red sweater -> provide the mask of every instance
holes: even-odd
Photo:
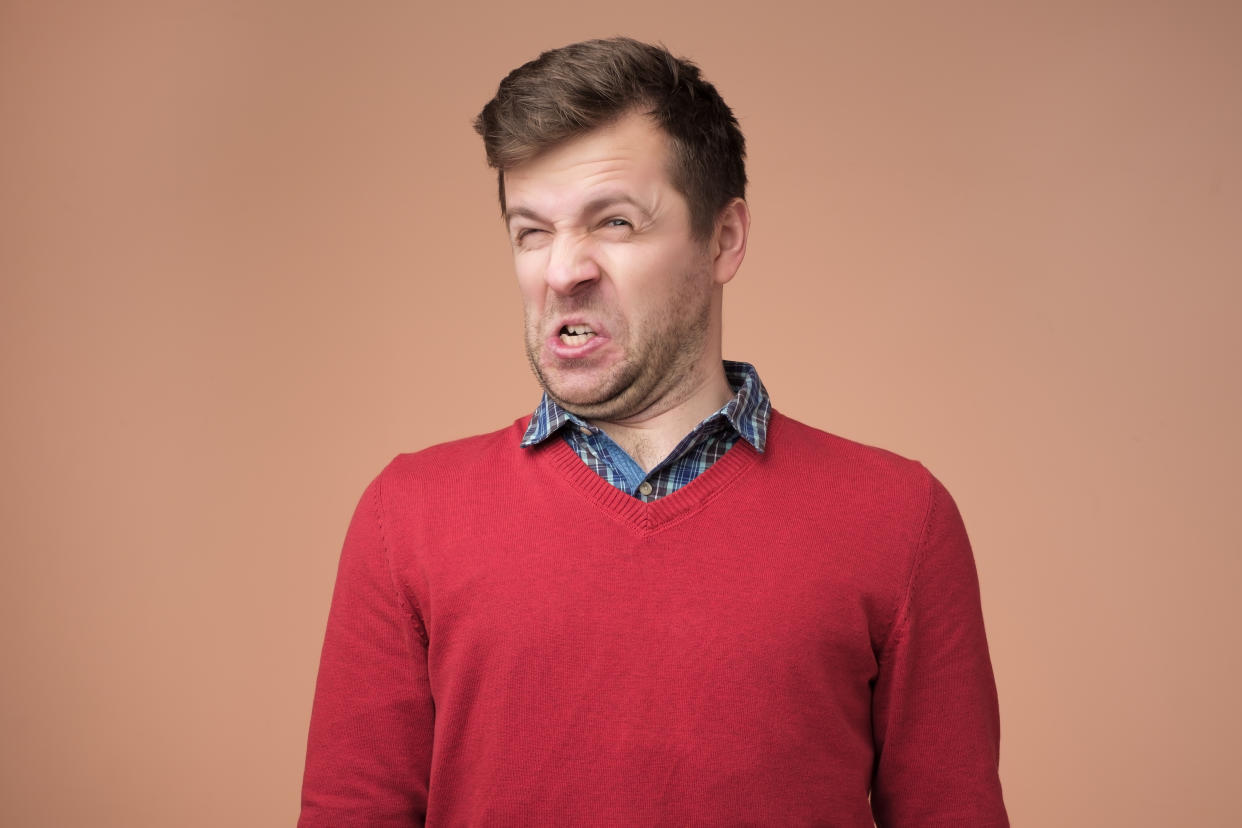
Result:
[[[671,825],[873,826],[1007,826],[998,777],[999,718],[972,554],[957,510],[945,489],[918,464],[817,431],[773,412],[767,450],[761,455],[742,440],[696,481],[648,505],[603,482],[559,439],[529,450],[518,447],[526,419],[504,430],[400,456],[367,488],[347,534],[328,624],[311,723],[301,819],[302,828],[476,825]]]

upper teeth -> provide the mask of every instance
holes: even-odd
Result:
[[[566,325],[566,332],[570,335],[578,335],[590,333],[593,333],[592,329],[586,325]]]

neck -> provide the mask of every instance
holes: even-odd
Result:
[[[707,373],[699,384],[686,390],[676,398],[654,406],[634,416],[618,420],[591,420],[593,424],[601,429],[628,454],[644,471],[648,471],[667,456],[687,434],[705,418],[725,405],[733,395],[721,363],[718,358],[715,363],[715,370]]]

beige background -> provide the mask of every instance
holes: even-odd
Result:
[[[520,310],[488,171],[469,122],[505,71],[549,47],[590,36],[630,33],[697,59],[738,113],[750,143],[754,226],[749,260],[726,294],[726,355],[756,362],[779,408],[812,424],[924,460],[961,502],[976,548],[1003,711],[1003,778],[1014,823],[1027,826],[1237,826],[1242,679],[1239,532],[1242,332],[1242,11],[1237,3],[760,3],[478,4],[247,2],[0,3],[0,340],[3,344],[0,625],[0,824],[7,826],[271,826],[294,821],[313,682],[340,539],[360,490],[393,453],[508,424],[538,401],[520,350]]]

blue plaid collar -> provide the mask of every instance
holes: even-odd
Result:
[[[760,453],[764,452],[771,407],[769,396],[754,367],[748,363],[725,360],[723,364],[727,379],[735,394],[722,408],[705,419],[694,431],[702,431],[716,422],[727,423]],[[594,431],[595,427],[561,407],[545,393],[534,412],[520,444],[524,448],[540,444],[568,424]]]

